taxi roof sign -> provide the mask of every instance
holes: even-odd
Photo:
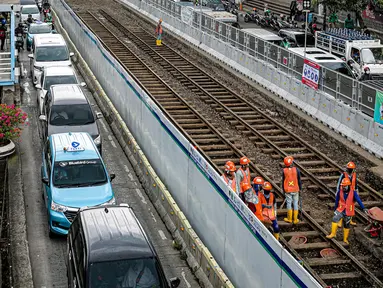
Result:
[[[85,147],[80,146],[80,143],[75,141],[73,141],[69,147],[64,147],[64,151],[71,152],[77,152],[86,150],[83,148]]]

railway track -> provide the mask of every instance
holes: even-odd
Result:
[[[206,119],[184,99],[179,95],[167,84],[145,63],[130,49],[120,39],[109,27],[114,26],[118,29],[122,29],[114,19],[103,11],[98,14],[94,14],[88,11],[78,11],[77,14],[93,33],[99,38],[102,43],[127,71],[141,86],[174,124],[203,155],[217,171],[221,171],[224,163],[229,159],[238,164],[239,158],[243,156],[240,145],[233,140],[223,135]],[[280,221],[281,231],[281,242],[323,286],[334,285],[341,287],[383,287],[382,282],[357,259],[339,242],[333,239],[329,240],[324,237],[328,233],[323,228],[320,223],[311,217],[309,211],[302,211],[303,220],[297,226]],[[214,85],[210,86],[203,81],[204,75],[192,68],[184,67],[184,71],[193,82],[193,87],[182,74],[177,78],[196,93],[210,101],[207,95],[219,91],[223,93],[213,94],[223,103],[231,104],[230,98],[226,91]],[[235,111],[235,115],[214,100],[213,104],[217,104],[221,111],[230,121],[238,121],[238,125],[244,126],[241,119],[245,119],[255,125],[266,123],[262,118],[268,116],[258,116],[254,119],[252,110],[238,109],[236,105],[228,106]],[[252,177],[259,175],[272,183],[275,191],[279,196],[279,204],[283,199],[282,192],[278,185],[271,180],[264,172],[251,162],[251,168]],[[184,59],[178,57],[170,48],[164,46],[157,50],[165,50],[159,54],[152,55],[162,60],[164,55],[175,62],[183,63]],[[320,257],[320,251],[326,248],[333,248],[339,256],[331,259]],[[309,240],[304,245],[294,242],[295,236],[305,236]],[[145,41],[138,41],[142,44],[138,47],[153,54],[153,47],[144,45]],[[287,211],[280,208],[278,219],[283,218]],[[263,135],[257,132],[257,143],[264,138],[271,141]],[[276,131],[269,134],[269,137],[280,135]],[[180,71],[182,64],[177,68],[170,66],[175,71]],[[195,85],[203,85],[203,93],[198,92],[202,89]],[[102,21],[109,21],[108,28]],[[141,36],[145,37],[146,33],[142,31]],[[339,272],[338,266],[342,264],[342,268]],[[148,36],[147,41],[154,40]],[[294,231],[298,227],[300,231]],[[195,84],[196,80],[200,84]]]
[[[187,88],[192,90],[199,98],[212,107],[236,129],[242,131],[262,151],[269,154],[271,158],[281,160],[280,165],[283,165],[282,159],[286,156],[290,155],[294,157],[296,166],[300,169],[303,175],[302,180],[305,187],[317,195],[323,201],[327,201],[329,208],[334,204],[337,183],[340,174],[344,169],[327,156],[293,133],[253,104],[213,78],[207,73],[188,60],[176,51],[168,46],[164,45],[160,47],[156,46],[154,36],[138,26],[126,28],[104,11],[99,10],[101,15],[134,43],[139,49],[143,51],[170,73]],[[383,195],[359,179],[359,194],[367,209],[375,206],[383,207]],[[357,208],[357,217],[362,223],[367,223],[367,216]]]

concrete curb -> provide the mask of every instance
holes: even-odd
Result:
[[[56,26],[67,42],[72,51],[76,53],[74,61],[80,72],[87,81],[88,86],[91,90],[95,99],[103,113],[106,120],[111,127],[116,138],[127,156],[133,167],[149,198],[154,205],[164,223],[174,238],[174,247],[181,251],[181,255],[185,256],[187,262],[195,276],[197,277],[202,287],[234,287],[217,263],[209,251],[192,228],[186,217],[178,206],[165,186],[155,172],[125,123],[84,60],[74,45],[61,23],[55,12],[53,11],[56,21]]]
[[[18,151],[14,155],[8,158],[8,175],[9,179],[8,184],[9,194],[12,199],[10,202],[10,237],[12,261],[13,287],[16,288],[34,287],[32,273],[29,250],[27,236],[27,232],[25,206],[21,174],[21,160]]]

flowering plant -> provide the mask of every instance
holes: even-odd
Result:
[[[17,138],[21,135],[21,129],[18,127],[22,124],[24,124],[27,118],[27,114],[23,112],[20,108],[16,108],[14,104],[9,106],[5,104],[0,104],[0,146],[6,145],[11,140]]]

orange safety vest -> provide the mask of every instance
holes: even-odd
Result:
[[[344,193],[342,187],[341,185],[339,202],[338,206],[337,211],[341,213],[346,209],[346,216],[354,216],[355,214],[354,195],[354,190],[350,190],[350,191],[346,200],[344,198]]]
[[[290,193],[299,192],[298,178],[297,175],[297,168],[295,167],[291,167],[293,168],[284,168],[283,170],[285,179],[283,184],[284,186],[284,190],[286,193]]]
[[[157,35],[160,34],[162,34],[163,30],[162,32],[162,25],[160,24],[158,24],[155,31]]]
[[[270,193],[270,195],[269,199],[265,199],[267,198],[262,194],[260,196],[261,201],[261,205],[271,205],[272,207],[271,209],[267,208],[262,208],[262,212],[263,216],[266,220],[268,220],[272,221],[276,219],[275,217],[274,204],[274,194],[272,193]]]
[[[258,203],[256,204],[254,204],[256,209],[255,215],[260,221],[264,221],[264,218],[262,214],[262,205],[261,200],[260,196],[261,197],[263,196],[261,192],[258,192],[258,196],[256,192],[256,190],[255,192],[253,188],[253,192],[258,198]]]
[[[234,192],[236,192],[236,181],[235,176],[232,180],[231,184],[230,188],[231,187]],[[224,180],[227,185],[229,184],[229,177],[228,179],[225,173],[223,175]]]
[[[250,175],[250,171],[248,167],[245,172],[242,168],[239,168],[239,169],[242,173],[243,174],[243,178],[241,182],[240,183],[240,193],[246,192],[242,190],[242,185],[245,183],[247,183],[251,185]]]
[[[356,174],[354,171],[352,174],[352,179],[350,180],[351,184],[351,190],[354,191],[355,191],[356,185]],[[349,174],[348,176],[347,172],[343,172],[344,178],[345,178],[349,179]]]

